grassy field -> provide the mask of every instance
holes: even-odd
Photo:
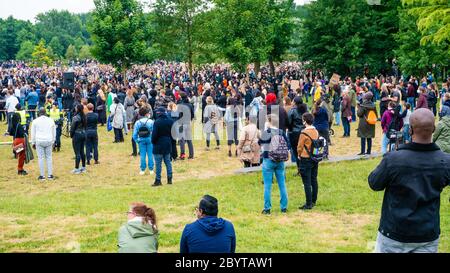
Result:
[[[139,175],[139,160],[130,156],[131,150],[130,136],[126,136],[126,143],[112,144],[113,135],[100,128],[100,165],[88,166],[88,173],[78,176],[71,175],[70,171],[73,167],[73,153],[69,139],[64,138],[62,151],[53,155],[56,181],[42,183],[37,181],[38,171],[37,160],[32,161],[25,169],[31,174],[23,178],[16,175],[17,161],[12,158],[10,146],[0,146],[0,227],[0,252],[69,252],[78,249],[82,252],[117,252],[117,230],[125,221],[129,202],[142,201],[155,208],[159,220],[160,236],[160,252],[178,252],[179,241],[184,225],[195,220],[194,209],[202,195],[211,194],[219,199],[220,216],[232,221],[237,232],[237,252],[372,252],[381,209],[382,193],[371,192],[367,184],[367,176],[380,160],[372,160],[323,164],[319,170],[319,198],[317,207],[311,212],[303,212],[296,209],[305,201],[300,177],[294,176],[294,169],[288,169],[287,180],[289,199],[289,211],[287,215],[279,214],[279,197],[277,185],[273,190],[273,215],[264,217],[260,214],[263,204],[263,186],[261,182],[261,174],[233,175],[233,171],[241,166],[237,159],[227,157],[225,146],[219,151],[205,152],[203,140],[195,141],[196,157],[193,161],[174,162],[174,185],[155,188],[149,187],[155,177]],[[336,132],[331,149],[332,154],[347,155],[359,153],[359,142],[354,131],[356,124],[352,124],[352,137],[347,139],[338,138],[342,133],[342,128],[335,128]],[[450,252],[450,205],[448,201],[450,194],[446,189],[442,201],[442,232],[440,252]],[[379,151],[380,131],[377,128],[374,151]],[[11,139],[1,136],[0,143]],[[1,133],[6,129],[3,123],[0,127]]]

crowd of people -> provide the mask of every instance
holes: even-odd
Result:
[[[211,151],[211,134],[215,140],[215,149],[221,150],[220,129],[226,132],[227,156],[239,158],[244,167],[261,166],[264,186],[264,203],[263,214],[271,214],[271,192],[274,176],[280,189],[280,210],[286,214],[288,205],[285,164],[290,159],[297,167],[297,173],[303,181],[306,201],[299,208],[303,210],[314,209],[318,198],[318,174],[319,162],[328,159],[330,145],[337,145],[331,139],[332,126],[343,126],[343,138],[350,137],[352,124],[358,121],[357,137],[361,139],[360,156],[371,155],[377,121],[382,123],[381,154],[404,148],[401,144],[412,145],[412,150],[421,148],[414,144],[419,126],[413,124],[413,116],[428,115],[421,108],[427,109],[433,117],[438,116],[440,120],[429,136],[441,151],[450,154],[450,78],[445,80],[440,88],[431,74],[423,78],[386,76],[328,79],[323,72],[305,69],[301,63],[285,62],[278,65],[275,75],[271,75],[267,66],[258,71],[251,67],[248,74],[237,73],[228,65],[207,65],[196,68],[191,77],[184,63],[159,62],[134,67],[125,73],[117,73],[112,67],[89,60],[69,67],[75,76],[73,89],[67,87],[62,79],[65,68],[57,66],[46,68],[32,68],[21,62],[1,63],[0,82],[3,91],[0,96],[0,115],[8,124],[7,134],[13,137],[13,151],[18,160],[18,175],[27,175],[23,164],[31,158],[28,142],[37,150],[40,170],[39,180],[54,179],[52,165],[52,152],[61,150],[61,137],[65,125],[71,138],[75,158],[73,174],[85,173],[92,160],[99,165],[98,126],[103,126],[114,133],[114,143],[125,142],[124,134],[131,134],[131,156],[140,156],[139,175],[145,175],[148,168],[151,175],[155,174],[154,186],[162,186],[162,162],[167,170],[167,184],[173,184],[173,161],[196,158],[193,140],[206,138],[205,151]],[[216,198],[205,196],[200,203],[198,223],[187,226],[182,236],[180,252],[220,251],[234,252],[235,246],[234,230],[227,221],[217,219],[217,212],[204,204],[217,203]],[[142,203],[136,203],[131,206],[127,228],[121,228],[118,247],[124,252],[138,250],[153,252],[157,250],[157,230],[155,212]],[[223,238],[220,244],[211,244],[208,232],[216,233],[220,225]],[[372,185],[382,182],[378,176],[370,176],[371,187],[380,190],[388,187]],[[196,121],[202,124],[202,133],[199,137],[193,128]],[[389,231],[379,231],[382,235],[395,240],[403,237],[389,237]],[[385,156],[380,166],[386,167],[386,160],[393,156]],[[47,163],[47,177],[43,164]],[[197,236],[209,240],[202,241]]]

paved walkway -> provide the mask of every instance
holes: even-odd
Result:
[[[376,158],[381,156],[381,153],[372,153],[374,154],[363,156],[352,155],[348,156],[340,156],[330,157],[329,160],[320,162],[320,164],[323,164],[337,162],[347,161],[364,160]],[[236,174],[243,174],[261,171],[261,166],[256,167],[244,168],[239,169],[234,172]],[[296,164],[289,161],[288,163],[287,161],[286,167],[295,166]]]

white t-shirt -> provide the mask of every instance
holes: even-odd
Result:
[[[10,113],[15,112],[16,108],[15,108],[16,106],[19,102],[16,96],[12,95],[6,99],[6,108],[8,113]]]

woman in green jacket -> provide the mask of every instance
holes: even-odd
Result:
[[[446,115],[440,120],[435,131],[433,135],[433,142],[435,142],[440,148],[443,152],[450,153],[450,115]]]
[[[119,253],[156,253],[158,248],[158,239],[159,235],[156,223],[156,216],[154,210],[143,203],[131,203],[130,209],[127,213],[128,218],[128,222],[119,229],[118,240]]]

